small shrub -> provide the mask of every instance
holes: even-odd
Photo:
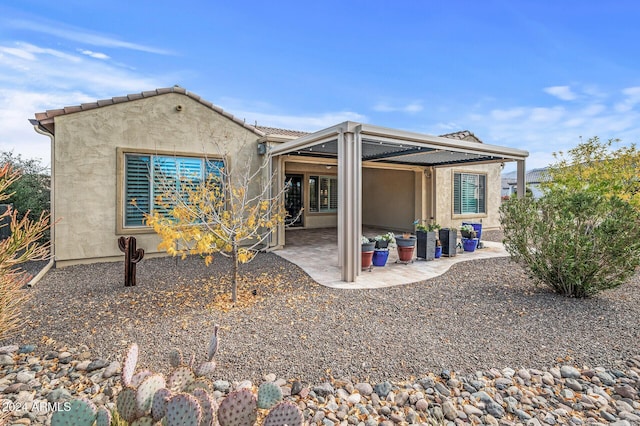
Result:
[[[528,198],[508,200],[501,205],[500,210],[505,245],[513,260],[523,265],[539,283],[547,285],[560,294],[575,297],[589,297],[603,290],[617,287],[629,278],[640,264],[640,214],[628,203],[616,197],[608,197],[590,192],[567,192],[558,190],[549,192],[539,200]]]

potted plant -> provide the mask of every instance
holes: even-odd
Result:
[[[437,241],[436,233],[441,227],[436,223],[423,224],[416,221],[416,237],[417,257],[427,260],[433,260],[435,257],[436,239]]]
[[[375,242],[370,241],[367,237],[361,235],[361,255],[362,253],[361,265],[362,269],[367,269],[371,270],[372,260],[374,252],[375,246]]]
[[[462,225],[460,229],[462,238],[462,244],[464,251],[472,252],[476,249],[478,242],[478,238],[476,238],[476,232],[473,226],[469,224],[464,224],[466,225]]]
[[[378,235],[374,237],[375,244],[375,248],[378,249],[384,249],[388,248],[390,244],[395,244],[395,236],[392,232],[388,232],[388,233],[382,235]]]
[[[410,233],[404,233],[401,235],[396,235],[395,237],[398,254],[398,263],[408,263],[412,262],[414,249],[416,244],[416,237],[411,235]]]
[[[443,228],[439,230],[439,240],[441,244],[442,255],[450,257],[456,256],[457,234],[457,228]]]
[[[442,255],[442,247],[441,243],[439,239],[436,239],[435,244],[436,242],[434,253],[434,258],[437,259],[441,257]]]

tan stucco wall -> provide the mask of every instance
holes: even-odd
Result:
[[[121,235],[134,235],[134,229],[117,235],[118,199],[123,196],[117,192],[123,187],[118,181],[118,151],[143,150],[152,153],[170,153],[214,156],[229,153],[233,167],[251,161],[255,169],[262,158],[255,154],[256,134],[189,97],[175,93],[171,93],[55,117],[54,171],[54,199],[56,216],[62,220],[56,225],[55,254],[59,265],[96,260],[116,260],[122,255],[117,246],[117,238]],[[148,253],[157,252],[158,237],[151,231],[136,234],[138,245]],[[182,105],[182,111],[176,111],[176,105]]]
[[[364,168],[362,176],[363,185],[362,198],[362,225],[392,230],[401,230],[413,231],[416,198],[415,189],[415,175],[414,171]]]
[[[435,212],[436,222],[445,227],[452,227],[459,228],[463,221],[480,222],[483,224],[483,229],[496,229],[500,227],[499,213],[501,185],[500,176],[501,169],[500,164],[484,164],[480,165],[458,166],[444,168],[435,168]],[[486,202],[487,211],[486,214],[459,215],[453,215],[453,174],[456,172],[486,174],[487,197]]]

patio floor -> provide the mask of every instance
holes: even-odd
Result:
[[[443,257],[430,261],[416,259],[410,264],[395,263],[397,259],[397,251],[391,248],[386,267],[373,267],[371,271],[362,271],[355,282],[349,283],[341,280],[340,270],[338,266],[337,243],[337,228],[323,228],[321,229],[291,229],[286,231],[286,248],[272,252],[299,266],[317,282],[328,287],[348,289],[360,289],[389,287],[417,282],[436,277],[443,274],[454,264],[465,261],[509,256],[501,242],[483,241],[485,247],[470,253],[466,252],[460,253],[453,257]],[[373,229],[364,229],[364,235],[373,236],[383,232]]]

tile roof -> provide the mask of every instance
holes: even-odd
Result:
[[[440,135],[440,137],[444,137],[452,139],[467,140],[471,140],[468,138],[473,138],[476,142],[483,143],[480,139],[471,132],[467,130],[463,130],[461,131],[446,134]]]
[[[311,133],[310,132],[300,131],[296,130],[284,129],[272,127],[256,125],[255,128],[261,131],[267,135],[275,135],[286,136],[299,137],[304,136]]]
[[[53,123],[53,118],[59,116],[93,109],[116,104],[152,97],[169,93],[178,93],[189,97],[224,116],[261,136],[265,136],[264,132],[227,112],[196,94],[188,91],[180,86],[175,86],[167,88],[161,88],[149,91],[101,100],[95,102],[87,103],[75,106],[70,106],[59,109],[49,110],[35,114],[37,122]]]

